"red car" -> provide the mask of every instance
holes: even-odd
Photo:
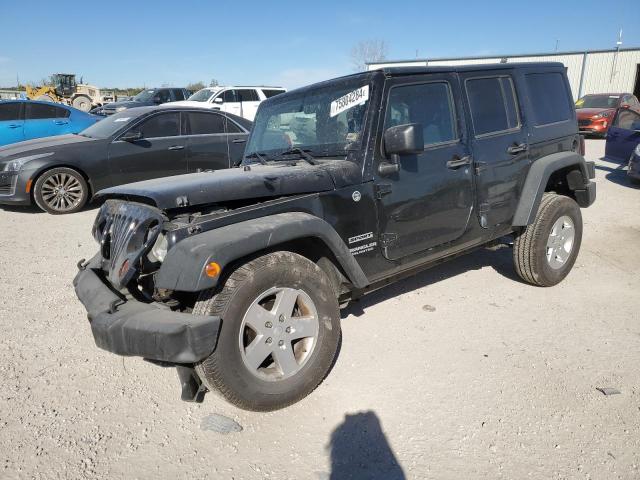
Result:
[[[626,93],[609,93],[605,94],[592,94],[584,96],[576,102],[576,110],[579,128],[580,132],[597,136],[605,137],[612,120],[616,112],[620,108],[628,108],[640,112],[640,103],[636,97],[632,94]]]

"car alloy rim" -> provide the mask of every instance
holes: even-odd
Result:
[[[56,211],[68,211],[78,206],[82,198],[83,194],[82,187],[79,180],[73,175],[66,173],[55,173],[45,180],[42,186],[42,198],[48,207]]]
[[[573,247],[575,236],[575,229],[573,221],[570,217],[565,215],[557,219],[552,228],[547,242],[546,251],[547,260],[552,269],[558,269],[565,265],[570,256]]]
[[[243,318],[239,334],[239,346],[244,364],[251,373],[266,381],[278,381],[293,376],[301,370],[310,357],[316,346],[319,329],[319,323],[317,310],[309,295],[302,290],[285,287],[274,287],[259,295],[248,308]]]

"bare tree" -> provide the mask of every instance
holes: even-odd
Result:
[[[355,71],[365,71],[367,68],[367,63],[378,62],[385,60],[387,53],[387,45],[384,40],[376,39],[369,39],[357,43],[351,50],[350,58]]]
[[[205,88],[205,86],[204,82],[200,81],[196,82],[193,82],[189,83],[186,87],[187,90],[194,92],[198,91],[204,88]]]

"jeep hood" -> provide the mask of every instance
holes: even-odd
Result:
[[[285,163],[281,164],[260,165],[252,164],[248,170],[243,167],[181,175],[133,183],[98,191],[97,198],[115,198],[150,203],[161,209],[166,210],[180,207],[211,204],[250,199],[269,198],[291,195],[329,191],[335,188],[338,177],[344,180],[349,172],[360,168],[352,162],[337,160],[314,166],[300,163],[293,165]]]

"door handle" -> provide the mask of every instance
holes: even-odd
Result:
[[[525,143],[521,143],[514,145],[510,146],[507,148],[507,152],[512,155],[522,152],[527,151],[529,146]]]
[[[246,142],[246,139],[242,138],[232,139],[232,143],[237,144],[241,144]]]
[[[15,124],[11,124],[7,126],[9,127],[7,128],[13,129],[20,128],[21,125]]]
[[[447,168],[452,169],[457,169],[461,167],[466,165],[470,165],[472,161],[472,157],[470,155],[466,155],[466,156],[459,158],[461,157],[456,156],[447,162]]]
[[[57,125],[65,125],[69,123],[65,121],[64,121],[55,121],[53,122]]]
[[[184,148],[184,146],[180,145],[176,145],[168,147],[168,150],[173,151],[179,150],[183,150]]]

